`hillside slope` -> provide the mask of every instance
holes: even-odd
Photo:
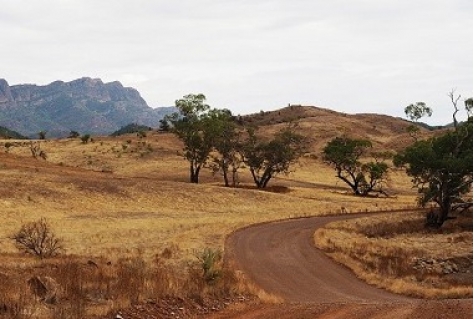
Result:
[[[353,138],[368,139],[373,143],[374,149],[378,150],[397,151],[414,141],[407,132],[407,128],[414,123],[403,119],[381,114],[357,114],[353,115],[313,106],[299,106],[290,106],[274,111],[266,112],[262,112],[241,117],[240,121],[246,125],[254,125],[259,126],[261,134],[270,136],[280,129],[292,122],[297,124],[299,132],[309,138],[310,144],[310,151],[315,152],[321,151],[328,141],[335,137],[345,135]],[[420,126],[420,138],[431,136],[436,133]]]

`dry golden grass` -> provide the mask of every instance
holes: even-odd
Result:
[[[188,164],[180,154],[181,143],[171,134],[149,132],[144,139],[132,134],[118,137],[94,137],[94,141],[86,144],[77,139],[50,140],[41,142],[41,148],[49,155],[46,161],[32,159],[27,142],[20,141],[6,152],[0,151],[0,175],[3,182],[0,186],[0,216],[2,223],[0,230],[0,273],[13,274],[20,277],[35,268],[37,261],[19,254],[10,237],[25,223],[45,217],[59,238],[63,239],[68,258],[84,258],[119,264],[121,260],[135,260],[139,256],[151,270],[158,255],[166,259],[166,264],[182,273],[195,258],[195,253],[207,247],[222,250],[226,236],[237,229],[251,224],[294,217],[374,211],[415,206],[416,194],[404,172],[393,170],[387,184],[388,198],[362,198],[351,195],[347,187],[335,178],[334,171],[320,162],[317,155],[321,143],[312,143],[312,153],[303,158],[291,174],[273,179],[268,190],[257,190],[253,185],[250,174],[242,169],[239,188],[224,188],[220,176],[213,176],[209,170],[203,169],[199,185],[188,183]],[[256,287],[245,285],[245,291],[251,291],[265,301],[280,302],[278,298],[265,294]],[[301,125],[310,132],[321,124],[310,118]],[[453,247],[446,246],[445,253],[450,256],[456,256]],[[122,304],[130,303],[134,296],[123,296]],[[463,236],[450,238],[455,242],[465,240]],[[22,296],[22,291],[17,291],[17,295],[10,297],[16,300]],[[99,309],[87,308],[89,313],[104,311]],[[276,130],[277,126],[268,128],[266,133]],[[326,139],[333,133],[327,131]],[[5,141],[0,141],[0,150]]]
[[[457,220],[447,222],[441,230],[424,229],[424,213],[392,213],[347,221],[331,223],[324,228],[317,231],[314,236],[316,245],[327,252],[335,260],[349,267],[361,278],[370,283],[390,290],[394,292],[426,298],[461,298],[472,297],[472,215],[466,216],[460,216]]]
[[[42,142],[41,147],[48,155],[48,161],[32,159],[27,146],[11,148],[10,154],[0,154],[0,162],[4,166],[0,171],[3,181],[0,200],[3,227],[0,231],[0,251],[11,253],[17,251],[8,237],[25,222],[46,216],[59,236],[64,239],[68,254],[99,256],[114,258],[130,255],[139,250],[148,258],[168,247],[175,247],[174,261],[181,263],[192,257],[193,251],[208,247],[222,248],[225,236],[237,228],[254,223],[291,217],[338,213],[342,209],[349,212],[405,207],[414,205],[414,193],[400,192],[394,187],[395,198],[359,198],[351,195],[336,179],[332,170],[311,158],[305,158],[293,174],[273,181],[269,185],[283,185],[273,191],[259,191],[253,188],[249,174],[243,170],[241,174],[242,188],[224,188],[219,176],[214,176],[207,170],[202,171],[201,184],[196,185],[188,183],[188,164],[179,154],[181,143],[171,134],[149,133],[147,137],[141,139],[134,135],[115,137],[96,137],[92,143],[84,144],[78,139],[53,140]],[[408,180],[403,175],[396,180]],[[143,151],[150,145],[152,151]],[[294,179],[308,183],[296,183]]]

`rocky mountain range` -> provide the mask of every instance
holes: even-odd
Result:
[[[98,79],[84,77],[70,82],[56,81],[44,86],[29,84],[14,85],[10,86],[5,79],[0,79],[0,125],[28,136],[36,136],[39,131],[46,131],[48,137],[57,137],[66,136],[71,131],[93,134],[109,134],[130,123],[155,127],[159,127],[159,122],[165,115],[175,111],[175,107],[151,108],[134,88],[124,87],[119,81],[105,83]]]

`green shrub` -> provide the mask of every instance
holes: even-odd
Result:
[[[201,252],[196,255],[200,263],[203,273],[203,278],[207,284],[211,284],[220,278],[221,274],[221,270],[220,263],[222,259],[222,254],[220,250],[214,250],[210,248],[206,248]]]

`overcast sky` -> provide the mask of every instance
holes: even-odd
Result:
[[[189,93],[204,93],[212,107],[231,109],[236,115],[280,108],[289,103],[320,106],[347,113],[380,113],[404,117],[403,107],[421,100],[434,109],[433,117],[425,122],[443,124],[450,121],[452,109],[447,93],[453,89],[464,98],[473,96],[473,0],[467,0],[219,0],[182,0],[178,1],[122,0],[0,0],[0,78],[5,78],[10,85],[28,83],[44,85],[56,80],[68,81],[85,76],[100,78],[106,82],[118,80],[124,85],[136,88],[151,107],[174,105],[175,100]]]

